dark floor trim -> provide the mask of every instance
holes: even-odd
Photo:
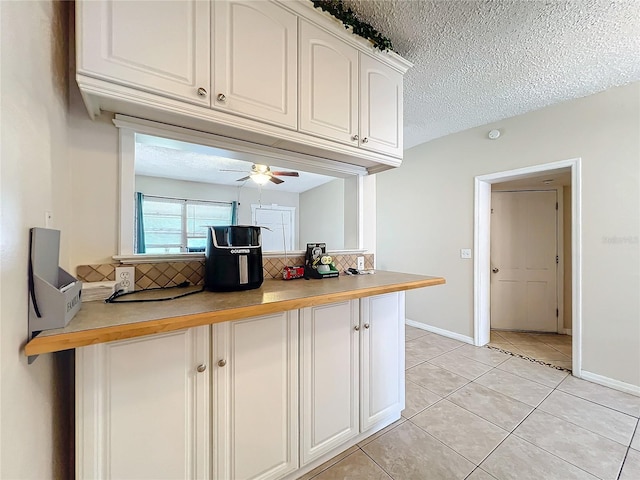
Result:
[[[572,370],[564,367],[557,366],[547,362],[530,357],[519,354],[490,345],[486,345],[487,348],[501,352],[509,355],[527,360],[533,363],[537,363],[541,365],[547,366],[558,370],[567,372],[572,374]]]

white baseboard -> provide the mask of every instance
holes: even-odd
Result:
[[[440,335],[473,345],[474,343],[473,337],[466,336],[461,334],[436,327],[412,320],[408,319],[405,319],[405,324],[414,327]]]
[[[559,333],[571,336],[572,334],[572,329],[568,328],[564,328]]]
[[[622,392],[631,394],[636,396],[640,396],[640,386],[627,383],[597,374],[582,370],[581,373],[581,378],[588,381],[614,389]]]

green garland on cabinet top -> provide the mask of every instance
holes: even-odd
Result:
[[[315,8],[320,8],[342,22],[347,30],[350,26],[354,33],[368,40],[373,43],[374,47],[382,51],[392,50],[392,44],[390,40],[384,36],[370,25],[359,20],[351,8],[346,8],[341,0],[311,0]]]

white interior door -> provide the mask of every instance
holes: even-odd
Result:
[[[292,251],[297,244],[295,226],[295,207],[290,207],[274,205],[252,205],[252,224],[262,227],[266,227],[261,229],[262,251]]]
[[[556,332],[558,311],[557,284],[557,191],[520,191],[518,192],[492,192],[491,238],[491,327],[499,329]]]

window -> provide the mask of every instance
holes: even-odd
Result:
[[[232,225],[234,221],[235,202],[213,202],[150,196],[146,195],[142,203],[142,210],[145,252],[153,254],[191,252],[205,252],[208,226]]]

